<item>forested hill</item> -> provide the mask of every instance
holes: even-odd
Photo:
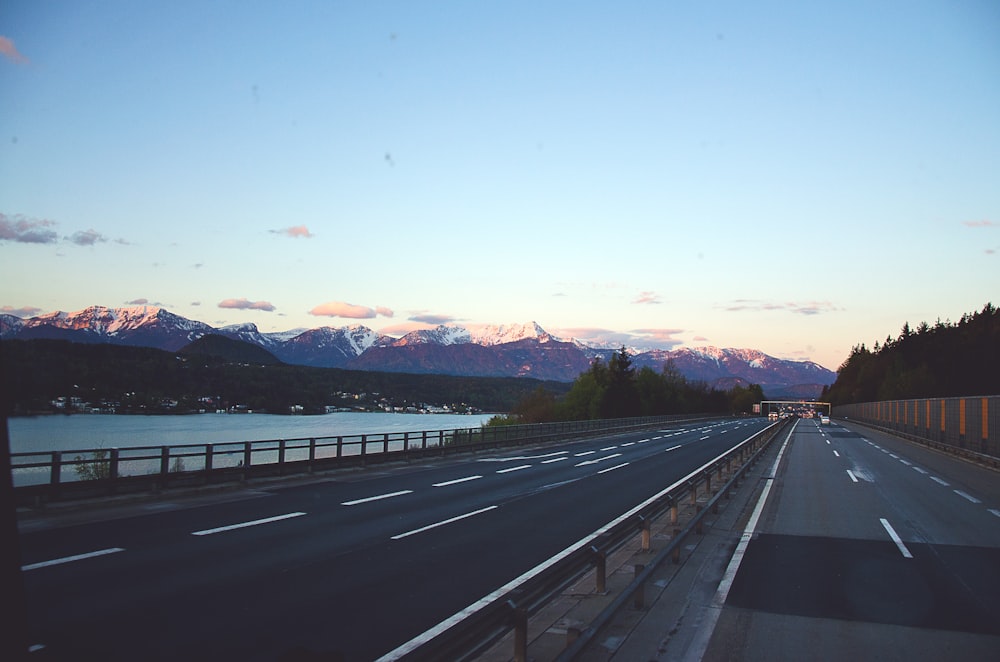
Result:
[[[1000,310],[988,302],[980,312],[964,315],[957,323],[937,322],[932,325],[923,322],[915,328],[905,324],[897,338],[887,337],[885,343],[870,350],[863,344],[854,347],[849,357],[839,368],[836,382],[823,391],[823,400],[838,404],[917,398],[992,395],[1000,394]]]
[[[181,352],[168,352],[152,348],[74,343],[62,340],[7,340],[0,342],[0,370],[7,412],[15,414],[38,413],[54,410],[53,400],[77,403],[76,410],[95,410],[124,413],[178,413],[236,407],[274,413],[322,413],[327,406],[369,409],[392,407],[446,406],[462,411],[506,412],[530,392],[542,386],[560,395],[569,390],[569,384],[524,378],[464,377],[373,372],[276,364],[274,357],[265,352],[250,353],[239,341],[210,339]]]

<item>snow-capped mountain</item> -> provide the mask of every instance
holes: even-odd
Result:
[[[173,352],[208,334],[218,334],[262,347],[288,364],[384,371],[477,376],[521,376],[571,382],[596,359],[608,360],[613,350],[553,337],[535,322],[504,325],[480,325],[469,327],[442,325],[432,329],[412,332],[400,338],[391,338],[362,325],[263,333],[251,322],[215,328],[154,307],[109,308],[94,306],[74,313],[58,312],[26,319],[0,314],[0,339],[50,338],[89,343],[103,343],[153,347]],[[769,395],[788,394],[803,398],[818,395],[823,385],[832,384],[836,374],[812,362],[777,359],[757,350],[703,347],[633,352],[632,361],[637,368],[649,367],[659,372],[668,362],[688,379],[727,388],[735,383],[760,384]]]

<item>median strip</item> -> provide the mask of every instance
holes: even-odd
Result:
[[[494,505],[451,518],[417,529],[404,533],[393,536],[390,539],[397,540],[414,535],[455,522],[498,508],[498,506]]]
[[[200,531],[192,532],[192,535],[201,536],[234,530],[258,525],[265,524],[305,515],[307,513],[301,512],[295,512],[287,514],[245,522]]]
[[[125,551],[124,548],[119,548],[110,548],[93,552],[65,557],[48,561],[21,566],[21,571],[26,571],[78,561],[101,556],[115,553]]]

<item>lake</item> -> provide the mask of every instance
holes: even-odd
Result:
[[[109,448],[216,443],[404,432],[477,428],[493,415],[428,414],[338,412],[314,416],[289,416],[265,414],[199,414],[179,416],[103,415],[55,415],[8,419],[12,452],[67,451]]]

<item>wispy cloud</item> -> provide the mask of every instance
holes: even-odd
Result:
[[[126,302],[127,305],[145,305],[149,304],[149,300],[145,298],[138,298]]]
[[[103,235],[92,229],[84,231],[78,231],[67,239],[78,246],[91,246],[99,242],[104,242],[108,240]]]
[[[29,59],[18,51],[13,40],[4,36],[0,36],[0,55],[13,62],[16,64],[29,64]]]
[[[656,293],[651,291],[644,291],[639,293],[638,297],[632,302],[635,304],[661,304],[660,296]]]
[[[42,309],[29,306],[25,306],[17,308],[9,306],[0,307],[0,313],[11,315],[22,318],[28,318],[36,316],[42,312]]]
[[[308,312],[314,316],[337,317],[355,319],[372,319],[378,316],[389,317],[393,317],[394,313],[391,309],[381,306],[371,307],[335,301],[318,305]]]
[[[993,221],[987,220],[980,220],[976,221],[964,221],[962,224],[968,227],[978,228],[981,227],[1000,227],[1000,222]]]
[[[435,325],[451,324],[457,321],[455,317],[443,314],[421,313],[417,313],[408,318],[410,321],[417,322],[424,324]]]
[[[312,238],[314,236],[305,225],[299,225],[277,230],[271,230],[271,233],[278,234],[292,238]]]
[[[783,303],[741,299],[721,307],[725,310],[731,312],[787,311],[795,314],[814,315],[832,312],[841,310],[829,302],[787,302]]]
[[[227,309],[252,310],[258,310],[268,312],[272,312],[276,309],[274,305],[266,301],[250,301],[244,298],[239,299],[226,299],[220,302],[217,307]]]
[[[58,242],[58,235],[54,229],[56,223],[50,220],[29,218],[19,214],[11,216],[0,213],[0,241],[13,241],[19,243],[51,244]]]

